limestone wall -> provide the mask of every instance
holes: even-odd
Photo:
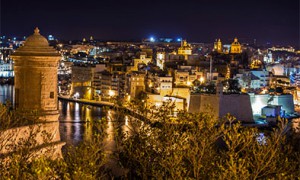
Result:
[[[195,95],[191,95],[191,98],[189,107],[188,111],[192,113],[202,112],[206,112],[211,113],[216,117],[222,117],[229,113],[235,117],[239,120],[243,122],[253,122],[253,119],[251,106],[250,99],[249,95],[240,95],[238,94],[226,95],[204,94],[193,94]]]
[[[255,122],[253,121],[253,117],[250,99],[249,95],[245,94],[246,95],[236,94],[232,94],[230,95],[226,95],[220,96],[220,103],[219,116],[222,117],[229,113],[235,117],[239,120],[243,122]]]
[[[212,113],[217,119],[219,116],[220,103],[219,105],[220,100],[219,96],[212,94],[204,94],[200,95],[200,105],[199,112],[203,112]],[[191,104],[190,106],[192,106]]]
[[[27,149],[36,156],[42,154],[52,158],[58,158],[62,157],[61,152],[61,148],[65,143],[61,142],[59,130],[59,122],[51,122],[47,123],[41,123],[33,125],[26,126],[9,129],[4,131],[0,131],[0,154],[8,154],[13,152],[18,151],[24,148]]]
[[[188,109],[188,112],[192,113],[196,113],[199,112],[200,108],[200,106],[201,96],[198,94],[191,94],[190,99],[190,105]]]

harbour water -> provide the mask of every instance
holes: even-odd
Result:
[[[59,119],[60,123],[60,130],[61,140],[67,143],[67,144],[71,144],[75,145],[77,144],[86,138],[88,138],[94,133],[90,121],[100,121],[103,117],[107,118],[108,124],[107,128],[108,138],[106,141],[107,146],[107,150],[113,150],[114,143],[113,140],[113,133],[115,130],[115,128],[111,122],[114,121],[114,111],[104,107],[98,107],[87,105],[82,104],[74,102],[70,102],[61,100],[59,102],[59,111],[60,115]],[[14,92],[14,87],[11,85],[0,85],[0,103],[4,103],[7,101],[13,102]],[[124,118],[118,120],[122,130],[127,131],[130,124],[126,115]]]

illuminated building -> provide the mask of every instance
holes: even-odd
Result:
[[[138,71],[140,66],[142,65],[146,65],[153,60],[150,58],[148,58],[147,59],[146,54],[145,52],[141,52],[140,57],[139,59],[135,59],[133,60],[134,62],[134,66],[129,70],[134,71]]]
[[[72,69],[72,79],[71,94],[73,97],[76,93],[78,96],[77,98],[82,98],[91,100],[93,97],[92,82],[94,78],[95,68],[96,67],[90,66],[73,66]]]
[[[4,77],[6,78],[10,77],[14,77],[14,72],[13,65],[12,61],[8,62],[9,63],[4,63],[0,61],[0,77]]]
[[[61,58],[60,54],[51,47],[50,47],[46,38],[40,35],[38,27],[34,30],[34,34],[27,38],[24,45],[18,49],[16,51],[12,56],[15,62],[14,68],[15,72],[15,108],[26,112],[36,110],[40,115],[41,119],[49,121],[57,121],[59,116],[58,108],[57,89],[57,80],[58,62]]]
[[[222,53],[223,51],[222,43],[220,39],[219,39],[215,41],[214,44],[214,51],[216,51],[218,53]]]
[[[194,81],[197,80],[201,81],[201,76],[203,79],[203,72],[199,72],[194,68],[196,67],[190,66],[180,66],[179,69],[178,69],[174,71],[174,75],[175,85],[178,86],[192,86]]]
[[[262,110],[265,106],[272,105],[278,105],[282,106],[282,110],[285,111],[286,114],[290,114],[294,113],[294,106],[293,95],[289,94],[279,95],[261,94],[259,94],[249,93],[250,97],[253,114],[254,115],[261,115],[262,111]]]
[[[49,41],[53,41],[54,39],[55,38],[51,35],[49,35],[48,38]]]
[[[163,96],[164,96],[172,94],[173,86],[173,78],[171,77],[159,77],[159,81],[160,83],[159,87],[160,95]]]
[[[145,91],[145,75],[144,73],[134,72],[129,73],[131,74],[127,74],[126,79],[126,92],[131,96],[129,97],[133,98],[137,97],[140,93]]]
[[[183,55],[185,60],[188,60],[188,56],[191,55],[192,55],[192,49],[190,45],[191,44],[188,44],[186,40],[183,40],[181,43],[181,47],[178,48],[178,55]]]
[[[165,52],[159,52],[158,54],[157,52],[156,63],[156,64],[159,68],[163,70],[165,65],[165,55],[166,57]]]
[[[189,75],[189,71],[181,70],[175,70],[175,82],[176,86],[186,86],[188,85]]]
[[[282,51],[291,52],[295,52],[295,49],[292,47],[286,47],[288,48],[284,47],[271,47],[273,48],[269,48],[269,50],[274,51]]]
[[[267,70],[273,73],[273,75],[284,75],[284,73],[285,69],[283,64],[275,64],[273,65],[269,65],[267,68]]]
[[[263,59],[264,62],[267,63],[272,63],[273,61],[272,52],[270,51],[269,50],[268,54],[265,55]]]
[[[263,67],[263,66],[262,62],[258,59],[254,59],[251,64],[250,67],[252,69],[262,69]]]
[[[234,38],[234,42],[231,44],[230,51],[231,54],[240,54],[242,52],[240,43],[239,43],[237,38]]]
[[[226,73],[225,78],[226,80],[230,79],[231,72],[230,67],[230,65],[227,65],[226,69]]]
[[[124,87],[123,82],[124,74],[116,73],[118,72],[111,73],[107,71],[103,71],[103,72],[96,73],[99,74],[100,85],[100,89],[101,101],[110,101],[113,97],[122,96],[123,91]]]
[[[242,89],[257,89],[261,88],[261,82],[260,78],[254,75],[251,72],[247,71],[249,72],[245,72],[242,74],[238,74],[235,76],[235,80],[236,78],[239,82],[239,86],[240,85]]]

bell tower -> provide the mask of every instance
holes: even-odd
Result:
[[[58,110],[57,87],[57,76],[58,62],[61,57],[59,53],[52,47],[50,47],[48,42],[46,38],[39,34],[39,28],[36,28],[33,35],[29,36],[22,47],[18,48],[12,56],[15,63],[14,67],[15,73],[15,108],[26,114],[27,113],[34,111],[36,112],[40,120],[51,121],[58,121],[59,114]]]

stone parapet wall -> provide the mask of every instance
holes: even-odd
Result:
[[[14,128],[3,131],[0,131],[0,155],[5,155],[24,150],[29,150],[31,153],[36,154],[48,156],[53,158],[57,158],[61,157],[61,148],[65,143],[61,142],[59,128],[59,122],[50,122],[48,123],[40,123],[32,125]]]

